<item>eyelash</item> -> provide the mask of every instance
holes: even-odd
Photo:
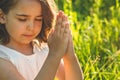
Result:
[[[27,21],[27,19],[18,19],[18,20],[23,22]],[[42,21],[42,19],[35,19],[35,21]]]
[[[42,21],[42,19],[34,19],[37,21]]]
[[[28,19],[17,19],[20,21],[26,21]]]

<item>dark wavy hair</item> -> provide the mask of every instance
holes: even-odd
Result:
[[[48,1],[48,0],[36,0],[40,2],[42,10],[42,14],[43,20],[42,27],[41,31],[36,38],[40,41],[47,42],[47,37],[49,32],[53,26],[54,16],[54,12],[52,8],[52,4],[51,6],[49,2]],[[4,14],[8,14],[10,9],[12,9],[17,3],[18,2],[20,1],[18,0],[0,0],[0,8],[3,12]],[[5,44],[9,43],[10,39],[8,32],[7,32],[4,24],[0,24],[0,42],[1,44]]]

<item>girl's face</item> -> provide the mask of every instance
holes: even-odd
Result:
[[[10,41],[9,43],[15,44],[13,43],[24,44],[28,44],[40,33],[42,25],[42,12],[40,2],[39,2],[36,0],[19,0],[19,2],[14,6],[15,7],[11,9],[8,14],[5,15],[5,23],[6,29],[8,32],[10,36]]]

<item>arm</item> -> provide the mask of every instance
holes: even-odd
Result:
[[[69,57],[64,58],[64,59],[65,67],[64,65],[65,69],[65,80],[83,80],[83,75],[82,70],[79,65],[78,61],[75,55],[73,56],[72,56],[68,58]]]
[[[48,56],[48,57],[45,62],[43,66],[42,67],[42,68],[39,73],[35,79],[36,80],[53,80],[57,71],[60,61],[61,58],[57,58],[53,56]],[[50,53],[49,52],[49,54],[50,54]]]
[[[0,80],[25,80],[19,73],[15,67],[12,63],[4,59],[0,58]]]
[[[63,57],[64,64],[60,64],[57,74],[58,80],[83,80],[83,75],[82,70],[80,66],[76,56],[75,55],[73,44],[71,32],[69,28],[70,27],[66,16],[65,16],[63,12],[62,15],[63,18],[61,22],[63,23],[61,24],[63,28],[64,27],[65,28],[65,32],[68,33],[69,40],[68,41],[67,48],[64,56]],[[64,23],[67,23],[67,25],[64,25]],[[64,41],[64,38],[63,39]]]
[[[65,80],[65,75],[64,66],[63,59],[62,59],[58,69],[56,74],[56,78],[59,80]]]
[[[62,63],[60,64],[57,72],[57,76],[58,80],[83,80],[83,73],[81,68],[79,64],[79,62],[76,55],[74,53],[73,45],[72,47],[70,43],[69,42],[68,47],[66,54],[63,59],[64,59],[64,63]],[[72,54],[70,53],[73,52]]]
[[[68,42],[69,35],[68,32],[69,30],[62,26],[67,25],[66,23],[63,24],[62,20],[65,20],[65,18],[62,14],[62,12],[60,12],[57,16],[57,18],[55,28],[53,32],[52,31],[48,38],[49,54],[45,62],[40,71],[35,79],[36,80],[53,80],[55,76],[59,65],[62,57],[63,57],[66,51]]]
[[[63,59],[64,59],[64,63],[65,73],[65,77],[66,79],[64,80],[83,80],[83,75],[82,70],[80,66],[76,55],[75,54],[73,44],[72,37],[71,33],[69,36],[69,40],[67,50],[65,55]]]

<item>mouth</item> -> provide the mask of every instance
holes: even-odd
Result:
[[[29,38],[31,38],[35,35],[31,35],[23,34],[23,36]]]

